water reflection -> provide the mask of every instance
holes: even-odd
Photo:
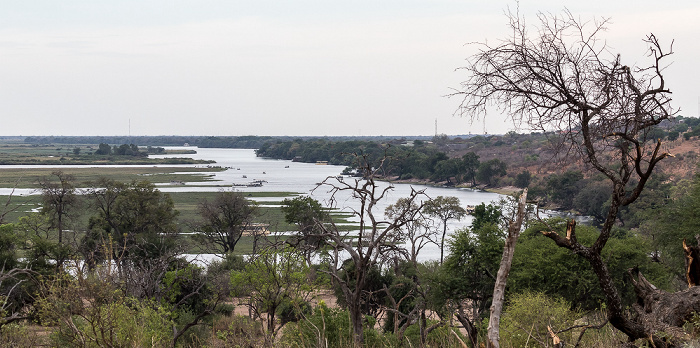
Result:
[[[152,158],[175,157],[183,157],[217,161],[210,166],[225,167],[226,171],[216,171],[199,173],[213,176],[214,181],[185,183],[181,185],[158,185],[158,189],[164,192],[216,192],[225,189],[235,189],[242,192],[290,192],[309,195],[327,205],[331,204],[331,192],[328,186],[316,187],[326,178],[339,176],[344,166],[320,165],[256,157],[253,149],[227,149],[184,147],[166,147],[166,149],[189,149],[196,150],[197,154],[175,155],[151,155]],[[500,200],[498,194],[467,189],[445,188],[420,185],[394,184],[394,189],[376,208],[376,212],[381,213],[390,204],[395,203],[397,199],[409,196],[412,190],[423,190],[427,197],[448,196],[456,196],[463,206],[480,204]],[[335,197],[335,207],[345,211],[351,211],[359,208],[359,203],[348,195]],[[420,260],[439,259],[439,247],[432,245],[423,249]],[[89,165],[56,166],[48,165],[33,165],[29,166],[10,166],[14,168],[77,168],[96,167]],[[471,224],[472,218],[468,216],[460,221],[450,221],[448,228],[451,232]],[[24,195],[39,194],[35,189],[15,189],[14,195]],[[235,184],[244,185],[256,180],[265,180],[261,187],[232,186]],[[252,198],[260,202],[274,202],[282,200],[277,197]],[[160,167],[207,167],[204,165],[159,165]],[[0,189],[0,195],[9,195],[13,189]],[[114,165],[109,167],[133,167],[135,166]],[[389,183],[381,182],[380,187],[386,187]],[[346,182],[355,178],[345,178]]]

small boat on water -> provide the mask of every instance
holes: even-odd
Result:
[[[232,186],[235,187],[262,187],[263,185],[263,183],[267,183],[267,181],[265,180],[254,180],[249,183],[245,184],[243,184],[233,183]]]

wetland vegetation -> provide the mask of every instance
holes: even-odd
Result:
[[[63,144],[59,145],[49,144],[34,144],[30,145],[22,144],[8,143],[0,145],[0,165],[134,165],[177,164],[209,164],[213,161],[194,160],[190,158],[164,158],[156,159],[147,157],[147,149],[140,150],[134,145],[123,144],[119,146],[115,145],[113,153],[111,146],[109,152],[100,154],[100,146],[105,144]]]
[[[81,183],[95,182],[100,178],[106,177],[118,181],[145,180],[155,184],[167,184],[173,182],[184,182],[199,183],[212,181],[212,172],[218,172],[226,169],[218,167],[168,167],[140,166],[118,167],[97,166],[85,168],[65,168],[61,170],[75,177],[76,182]],[[0,169],[0,188],[38,188],[38,181],[42,178],[49,177],[56,168],[31,168],[8,167]]]

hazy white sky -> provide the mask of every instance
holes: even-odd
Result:
[[[460,100],[445,97],[465,77],[457,69],[474,50],[467,42],[495,40],[507,34],[504,9],[517,6],[515,1],[399,0],[318,1],[310,0],[119,0],[24,0],[2,2],[0,8],[0,109],[2,120],[0,135],[127,135],[213,135],[433,135],[437,118],[438,132],[450,134],[483,133],[484,124],[452,116]],[[700,102],[698,58],[700,54],[700,5],[695,1],[606,0],[572,1],[520,0],[520,11],[531,24],[537,11],[559,12],[565,7],[583,18],[611,17],[613,22],[606,35],[609,44],[622,53],[625,64],[643,63],[645,48],[641,39],[651,31],[667,44],[675,40],[673,62],[666,72],[675,103],[685,116],[697,116]],[[502,133],[514,128],[503,116],[490,113],[485,125],[488,133]]]

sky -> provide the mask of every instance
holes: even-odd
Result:
[[[494,108],[483,121],[454,116],[461,100],[448,97],[466,77],[460,69],[475,51],[474,42],[493,42],[508,35],[505,10],[517,8],[528,23],[535,24],[537,12],[558,14],[565,8],[585,20],[610,17],[611,23],[603,37],[626,65],[646,64],[643,37],[653,32],[666,47],[673,41],[673,62],[665,71],[675,106],[681,108],[681,116],[697,116],[700,108],[699,71],[700,39],[700,5],[697,1],[601,0],[578,1],[366,0],[190,0],[61,0],[0,1],[0,135],[212,135],[217,136],[264,135],[319,136],[428,135],[439,134],[496,134],[518,129]]]

